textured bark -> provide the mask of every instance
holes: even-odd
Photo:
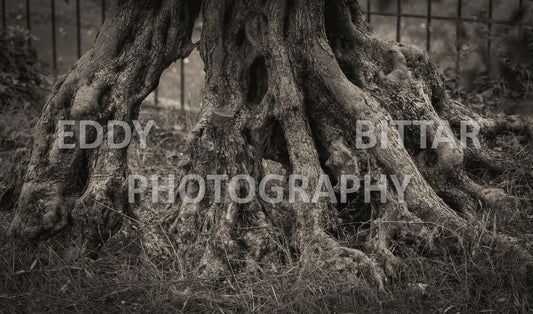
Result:
[[[47,100],[41,117],[36,126],[33,150],[12,227],[13,232],[30,239],[51,236],[70,224],[92,247],[101,243],[120,227],[121,215],[127,214],[127,149],[109,149],[106,142],[94,149],[62,149],[58,148],[57,124],[59,120],[94,120],[104,126],[104,134],[108,134],[106,126],[108,120],[120,120],[128,123],[137,118],[141,101],[157,86],[161,72],[177,59],[187,56],[194,47],[190,39],[195,20],[199,10],[199,4],[194,1],[154,1],[132,0],[128,1],[114,1],[92,48],[64,75],[54,85]],[[121,128],[115,128],[115,138],[125,137]],[[75,136],[79,140],[79,133],[75,129]],[[88,134],[94,139],[95,134]]]
[[[198,48],[205,63],[206,81],[201,118],[189,138],[189,172],[205,177],[209,174],[237,175],[248,174],[258,182],[267,174],[298,174],[309,178],[308,194],[312,194],[320,176],[326,174],[337,184],[342,174],[360,175],[371,174],[375,185],[380,173],[397,175],[400,180],[412,176],[403,204],[395,200],[395,191],[390,189],[386,205],[375,199],[369,204],[362,203],[360,194],[351,195],[351,203],[337,206],[324,200],[314,203],[300,201],[273,205],[256,198],[252,203],[238,204],[230,200],[227,186],[222,186],[223,201],[216,204],[211,193],[198,204],[180,203],[168,221],[169,230],[174,234],[178,253],[186,260],[202,267],[205,274],[217,274],[245,269],[251,271],[299,258],[304,267],[330,269],[375,286],[381,286],[400,261],[389,249],[391,239],[402,240],[420,251],[438,252],[441,245],[460,247],[459,238],[470,240],[478,227],[473,217],[481,202],[486,204],[508,198],[500,190],[483,188],[469,178],[464,166],[465,160],[481,159],[489,168],[499,167],[491,151],[457,148],[442,142],[435,150],[419,148],[419,134],[410,128],[403,147],[398,140],[398,132],[394,127],[387,130],[388,146],[382,147],[380,134],[375,134],[379,144],[373,149],[355,149],[356,120],[371,120],[376,126],[383,120],[433,120],[437,126],[443,116],[456,130],[460,120],[478,120],[487,133],[505,129],[524,133],[522,120],[491,121],[481,118],[449,98],[435,69],[424,51],[377,38],[364,21],[356,1],[344,0],[305,1],[301,0],[204,0],[202,4],[203,30]],[[118,225],[124,206],[125,150],[59,151],[54,147],[56,121],[61,118],[91,118],[103,121],[114,119],[130,121],[136,116],[139,103],[153,89],[162,70],[175,59],[187,55],[192,48],[189,40],[197,5],[161,1],[141,12],[141,1],[136,6],[123,4],[129,13],[116,15],[106,23],[94,47],[54,89],[38,126],[36,142],[14,225],[16,230],[32,238],[57,232],[65,226],[69,215],[91,243],[107,238]],[[500,241],[505,248],[529,258],[517,245],[501,236],[488,235],[482,242]],[[436,127],[428,126],[428,142],[438,134]],[[187,187],[188,194],[195,197],[198,187],[192,184]],[[247,195],[248,185],[238,186],[238,194]],[[352,234],[342,244],[336,234]],[[189,20],[179,20],[183,12],[188,12]],[[207,191],[214,191],[213,181],[209,181]],[[353,227],[342,227],[338,219]]]
[[[355,148],[355,120],[369,120],[378,126],[380,121],[401,120],[432,120],[436,124],[427,128],[429,143],[435,138],[442,114],[457,129],[460,120],[478,120],[485,130],[495,123],[483,119],[449,98],[435,69],[424,51],[379,39],[369,29],[355,1],[251,1],[203,1],[204,28],[199,49],[206,66],[206,85],[202,117],[192,135],[190,146],[190,172],[205,176],[214,172],[231,176],[247,173],[258,182],[265,175],[271,173],[301,174],[309,178],[309,195],[322,174],[328,174],[333,182],[339,182],[340,174],[396,174],[401,181],[407,175],[412,176],[404,204],[394,200],[395,191],[390,190],[387,204],[354,202],[342,209],[326,202],[285,204],[276,206],[259,201],[238,205],[225,198],[220,205],[208,198],[198,205],[182,204],[171,222],[170,230],[175,233],[179,249],[190,260],[196,259],[208,274],[240,269],[254,269],[280,261],[281,249],[289,247],[306,266],[331,268],[380,287],[387,275],[392,275],[399,261],[388,248],[392,237],[415,243],[415,249],[437,252],[440,245],[460,246],[459,238],[470,240],[478,227],[472,218],[479,205],[507,198],[501,190],[484,188],[469,179],[464,169],[465,153],[458,142],[457,148],[442,142],[435,150],[418,148],[420,135],[410,129],[404,147],[398,141],[398,130],[388,128],[388,146],[364,150]],[[337,227],[333,217],[343,217],[350,224],[361,222],[357,240],[342,246],[332,234],[351,231]],[[498,241],[525,258],[529,258],[523,250],[504,237],[482,239],[487,242]],[[491,159],[484,150],[478,151],[468,148],[465,156]],[[370,220],[374,228],[364,227],[364,220]],[[189,193],[196,195],[196,186],[190,186]],[[247,184],[239,188],[245,196]],[[358,213],[351,217],[343,212]]]

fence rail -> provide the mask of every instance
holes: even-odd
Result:
[[[431,51],[431,20],[456,21],[456,71],[459,71],[461,34],[460,27],[465,22],[483,24],[488,27],[487,42],[487,52],[490,57],[492,41],[492,27],[494,24],[507,25],[515,25],[517,21],[501,20],[497,20],[493,19],[493,0],[488,0],[487,5],[488,17],[485,19],[481,19],[467,18],[462,16],[463,0],[457,0],[457,5],[456,16],[438,16],[432,14],[432,0],[427,0],[427,11],[425,15],[419,14],[410,14],[402,13],[402,0],[396,0],[396,12],[381,12],[372,10],[372,0],[367,0],[366,10],[363,12],[367,15],[367,20],[370,24],[372,20],[371,16],[383,16],[396,17],[396,41],[401,43],[401,17],[426,19],[426,50]],[[524,0],[519,0],[517,10],[524,10]],[[531,26],[533,25],[520,22],[517,26]]]
[[[464,17],[462,13],[463,7],[463,0],[457,0],[456,16],[445,16],[433,15],[432,10],[432,0],[427,0],[427,9],[426,14],[412,14],[402,12],[402,0],[392,0],[388,2],[396,2],[396,12],[384,12],[376,11],[373,6],[376,1],[368,0],[363,8],[368,21],[371,23],[373,16],[391,17],[396,17],[396,41],[401,42],[402,18],[412,18],[425,20],[426,24],[425,37],[426,49],[431,52],[431,33],[432,21],[437,20],[448,21],[452,21],[456,23],[455,36],[456,43],[455,47],[456,51],[455,69],[459,74],[461,54],[460,56],[461,42],[461,25],[465,22],[482,24],[486,26],[488,31],[486,41],[487,53],[491,53],[493,25],[516,25],[515,21],[497,20],[493,19],[493,0],[486,0],[488,16],[484,19],[480,19]],[[41,0],[44,1],[49,1],[50,11],[52,62],[52,70],[57,74],[58,68],[57,37],[57,27],[56,0]],[[82,21],[80,9],[80,0],[75,0],[76,50],[76,54],[78,58],[82,55]],[[180,85],[179,83],[181,107],[185,102],[185,63],[181,59],[179,69]],[[25,13],[26,27],[31,33],[32,27],[31,1],[25,0]],[[2,25],[5,30],[8,24],[6,5],[6,0],[1,0],[2,14]],[[101,23],[104,22],[106,14],[106,0],[101,0],[99,4],[101,15]],[[519,0],[517,10],[522,10],[524,7],[524,0]],[[155,94],[155,103],[158,103],[158,92],[156,88]],[[521,22],[518,26],[531,26],[533,25]],[[31,38],[29,43],[31,46]]]

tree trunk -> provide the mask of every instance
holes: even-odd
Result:
[[[68,73],[59,78],[51,91],[35,130],[34,145],[12,226],[12,231],[30,239],[51,236],[70,224],[93,247],[100,244],[119,228],[122,216],[127,212],[127,147],[122,149],[110,149],[105,143],[94,149],[62,149],[58,147],[58,120],[95,120],[104,127],[104,134],[107,134],[107,121],[118,120],[130,123],[137,118],[141,102],[157,86],[161,72],[177,59],[187,56],[194,47],[190,40],[195,20],[199,11],[199,4],[195,1],[166,1],[131,0],[127,1],[114,1],[109,9],[107,18],[98,35],[92,48],[84,54]],[[118,139],[124,138],[123,129],[116,127],[114,136]],[[92,143],[96,134],[88,134],[88,142]],[[75,129],[76,143],[79,144],[79,131]]]
[[[459,144],[441,143],[434,151],[419,148],[420,134],[407,129],[404,148],[398,141],[398,129],[387,129],[388,146],[383,147],[376,127],[377,147],[366,150],[356,149],[356,120],[368,120],[379,126],[381,121],[402,120],[430,120],[435,123],[427,129],[429,143],[436,137],[442,114],[458,130],[460,120],[478,120],[486,132],[495,127],[494,122],[482,119],[449,98],[435,69],[424,51],[379,39],[369,29],[355,1],[336,0],[311,2],[298,0],[272,1],[259,3],[248,1],[203,1],[204,26],[199,50],[206,66],[206,86],[201,120],[194,131],[190,147],[190,172],[204,176],[215,173],[229,175],[248,174],[258,182],[269,173],[299,174],[309,178],[307,192],[312,195],[321,175],[327,174],[338,185],[342,174],[373,175],[375,185],[381,174],[395,174],[401,181],[407,176],[412,176],[402,204],[395,199],[395,191],[389,188],[386,205],[374,199],[370,204],[362,204],[360,195],[352,195],[354,202],[342,208],[325,200],[315,203],[299,201],[276,206],[257,200],[247,204],[236,204],[227,197],[220,204],[208,196],[199,204],[182,204],[171,224],[179,248],[186,258],[200,263],[207,274],[239,269],[253,270],[280,260],[282,248],[290,247],[305,265],[331,268],[379,286],[387,275],[391,275],[399,261],[388,248],[392,237],[414,240],[418,250],[437,250],[444,245],[460,246],[458,242],[445,240],[460,234],[469,239],[475,234],[476,222],[471,219],[481,201],[486,204],[505,197],[500,190],[482,188],[466,176],[464,167],[465,153]],[[349,224],[359,223],[357,240],[342,246],[333,234],[355,232],[337,225],[338,216]],[[242,195],[248,195],[248,183],[236,187]],[[468,148],[466,156],[472,159],[482,153]],[[189,192],[192,197],[197,194],[197,186],[190,186]],[[523,253],[520,248],[506,242],[505,246]],[[356,212],[355,218],[343,213]],[[513,128],[512,123],[503,123],[506,127]],[[207,191],[215,190],[212,182]],[[364,224],[369,219],[372,225]]]
[[[471,239],[478,227],[473,217],[481,202],[487,204],[508,198],[500,190],[483,188],[468,177],[464,167],[465,160],[484,160],[487,167],[498,166],[487,149],[476,150],[445,142],[432,149],[420,149],[420,135],[414,127],[406,127],[405,146],[400,143],[397,128],[386,129],[387,146],[376,127],[377,145],[369,149],[356,149],[357,120],[368,120],[378,127],[383,120],[432,120],[434,124],[426,127],[429,144],[438,136],[442,116],[458,131],[460,120],[477,120],[485,133],[500,130],[523,131],[522,124],[511,119],[497,122],[481,118],[449,98],[435,69],[424,51],[379,39],[369,30],[356,1],[344,0],[303,1],[204,0],[202,4],[203,30],[198,48],[205,64],[206,80],[201,118],[191,135],[189,172],[203,176],[248,174],[258,182],[267,174],[297,174],[310,179],[305,191],[311,196],[322,175],[327,175],[338,190],[341,175],[371,175],[371,183],[377,185],[381,174],[396,175],[400,182],[410,176],[404,202],[398,202],[395,190],[387,185],[388,198],[385,204],[374,196],[370,203],[363,202],[360,193],[350,194],[350,204],[334,204],[323,198],[314,203],[301,200],[274,205],[255,198],[249,203],[239,204],[230,200],[229,186],[222,186],[222,202],[218,203],[210,193],[198,204],[181,203],[167,223],[185,260],[202,266],[206,274],[216,274],[243,269],[251,271],[297,257],[305,267],[320,265],[379,287],[400,261],[389,249],[391,238],[407,240],[419,251],[438,251],[443,245],[460,247],[457,238]],[[66,225],[69,214],[88,240],[93,242],[108,237],[117,226],[126,203],[124,198],[125,150],[115,151],[103,148],[92,151],[59,152],[55,147],[55,125],[59,118],[132,121],[136,116],[139,103],[153,89],[162,70],[175,59],[187,55],[192,48],[189,39],[197,7],[191,3],[174,5],[163,1],[140,13],[141,5],[123,5],[131,13],[116,15],[107,21],[94,47],[54,89],[38,126],[36,142],[14,225],[15,229],[31,237],[57,232]],[[481,241],[497,241],[528,258],[519,247],[499,236],[488,236]],[[236,187],[241,197],[249,193],[248,183]],[[190,184],[186,193],[194,197],[199,187]],[[351,234],[351,241],[339,242],[338,234]],[[179,20],[183,12],[188,12],[189,20]],[[208,181],[207,191],[214,191],[214,183]],[[87,105],[100,102],[99,108]],[[124,34],[131,26],[135,31]]]

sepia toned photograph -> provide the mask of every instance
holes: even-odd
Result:
[[[533,313],[533,0],[0,0],[0,313]]]

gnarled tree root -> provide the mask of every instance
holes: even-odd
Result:
[[[368,120],[376,126],[392,120],[428,120],[427,139],[432,143],[440,134],[452,139],[453,130],[439,128],[447,119],[455,130],[462,120],[475,120],[489,133],[502,128],[523,132],[521,125],[510,120],[496,123],[482,118],[450,100],[434,67],[425,53],[417,49],[378,39],[369,29],[355,0],[289,1],[203,0],[204,27],[198,47],[206,67],[206,86],[201,118],[189,140],[190,172],[201,176],[222,174],[230,178],[239,174],[248,174],[257,182],[270,173],[302,175],[310,180],[303,191],[312,196],[320,177],[326,174],[337,186],[341,175],[370,175],[373,184],[378,184],[379,174],[396,175],[401,183],[410,178],[403,202],[389,185],[387,203],[383,204],[374,196],[369,203],[362,202],[360,192],[350,195],[351,203],[337,206],[326,199],[310,202],[300,199],[292,203],[271,204],[258,199],[240,204],[228,198],[230,187],[242,198],[253,188],[243,183],[235,187],[222,186],[220,203],[210,194],[197,204],[181,203],[167,223],[176,243],[176,251],[208,276],[243,270],[255,271],[299,258],[305,268],[346,273],[362,283],[382,288],[387,276],[393,276],[399,262],[390,246],[391,239],[404,240],[419,251],[439,252],[439,245],[461,248],[462,242],[475,240],[487,246],[499,241],[501,249],[517,252],[524,261],[530,262],[530,255],[501,235],[482,232],[474,219],[480,200],[486,204],[505,196],[497,191],[486,189],[470,179],[464,166],[465,158],[481,158],[491,167],[498,168],[490,155],[463,148],[456,140],[440,143],[434,148],[422,148],[415,128],[407,126],[403,144],[399,139],[399,129],[389,127],[382,134],[375,128],[376,145],[364,150],[357,146],[357,120]],[[94,119],[102,123],[113,119],[129,121],[135,118],[141,101],[156,85],[162,70],[177,58],[187,55],[193,47],[189,38],[199,5],[194,1],[159,1],[153,6],[132,0],[120,2],[122,10],[107,21],[92,50],[80,60],[74,70],[56,84],[38,126],[34,150],[12,230],[32,238],[54,233],[66,226],[70,216],[87,241],[99,244],[116,230],[125,207],[125,150],[110,150],[104,147],[90,151],[57,149],[55,128],[59,119]],[[334,235],[340,230],[351,231],[338,224],[338,220],[360,227],[350,241]],[[189,184],[186,192],[193,198],[198,191],[197,186]],[[123,27],[132,27],[134,32],[122,32]],[[206,191],[215,191],[212,181]],[[343,212],[357,212],[351,218]]]
[[[430,120],[435,123],[426,127],[430,144],[439,134],[438,126],[443,123],[441,116],[450,121],[453,129],[463,120],[479,121],[483,132],[494,128],[489,121],[456,104],[449,98],[435,69],[423,51],[378,39],[368,28],[355,1],[334,0],[314,3],[295,0],[286,5],[281,1],[267,1],[261,4],[233,0],[230,8],[219,1],[204,1],[204,15],[210,19],[204,27],[199,49],[207,68],[205,98],[202,118],[190,142],[192,172],[203,176],[213,171],[229,175],[250,174],[258,183],[265,174],[274,172],[266,165],[279,164],[285,174],[303,175],[309,179],[308,195],[312,193],[319,177],[326,174],[337,184],[342,174],[358,175],[386,173],[396,175],[401,181],[409,175],[410,179],[403,204],[392,199],[396,192],[389,187],[390,202],[365,204],[355,202],[351,210],[363,212],[380,231],[367,230],[349,247],[325,231],[336,229],[337,210],[325,200],[310,204],[301,200],[278,209],[260,201],[237,205],[226,199],[215,205],[210,197],[196,205],[181,204],[172,229],[183,252],[193,246],[206,254],[201,254],[203,265],[217,265],[209,270],[217,274],[226,270],[249,269],[251,264],[267,266],[277,242],[301,259],[304,265],[318,265],[332,271],[351,271],[358,279],[380,288],[387,276],[393,276],[400,261],[389,248],[391,237],[407,239],[421,250],[439,251],[438,243],[461,248],[461,242],[473,240],[479,232],[475,217],[479,202],[487,203],[507,197],[499,191],[485,188],[470,179],[464,167],[465,158],[475,155],[472,148],[463,149],[459,142],[442,142],[434,149],[421,149],[419,134],[406,127],[405,143],[400,143],[397,128],[386,129],[387,145],[383,145],[379,127],[375,131],[378,145],[368,150],[356,148],[356,120],[368,120],[379,126],[381,121],[402,120]],[[525,260],[531,259],[527,253],[501,236],[485,233],[480,241],[487,245],[499,241],[506,250],[513,250]],[[259,224],[264,241],[246,241],[246,229]],[[444,129],[444,136],[455,137],[450,129]],[[249,187],[243,185],[239,190],[246,196]],[[225,38],[224,42],[211,46],[217,38]],[[195,239],[185,243],[183,239],[195,234]],[[255,252],[242,259],[242,252]],[[293,215],[282,215],[287,208]],[[190,187],[191,196],[197,191]],[[489,163],[491,159],[480,153]]]

